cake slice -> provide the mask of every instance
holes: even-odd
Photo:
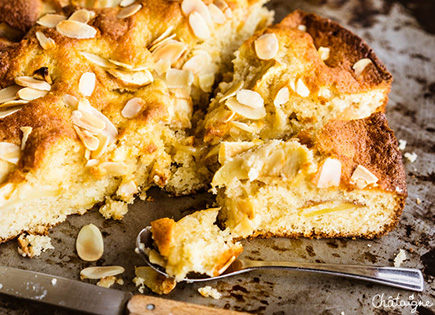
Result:
[[[378,112],[365,119],[346,121],[333,120],[327,123],[319,132],[311,143],[303,144],[299,139],[281,140],[271,140],[263,143],[241,142],[225,142],[221,144],[219,156],[222,165],[215,175],[212,184],[216,191],[218,204],[222,207],[220,219],[235,238],[280,236],[287,237],[354,237],[371,238],[378,237],[392,230],[398,222],[407,196],[404,170],[401,157],[394,134],[388,126],[384,114]]]
[[[192,142],[186,131],[191,127],[193,103],[197,105],[207,98],[212,84],[230,67],[229,61],[234,50],[258,28],[270,23],[271,13],[263,7],[263,1],[218,1],[212,9],[200,0],[169,1],[163,0],[141,0],[126,8],[120,7],[84,10],[73,6],[66,6],[54,16],[45,14],[20,42],[0,50],[0,176],[0,242],[17,236],[24,231],[41,234],[49,227],[64,221],[69,214],[82,214],[97,203],[108,202],[103,214],[108,217],[121,218],[137,193],[145,191],[151,186],[169,187],[176,194],[190,193],[205,185],[199,180],[185,189],[186,183],[177,177],[169,183],[179,164],[192,162],[178,155],[180,145],[190,152],[194,150]]]
[[[188,273],[193,272],[208,275],[212,277],[217,276],[227,269],[230,264],[240,255],[243,249],[241,244],[234,241],[228,229],[222,230],[215,223],[220,208],[214,208],[206,210],[198,211],[190,215],[186,216],[177,222],[168,218],[164,218],[151,222],[151,230],[158,252],[153,250],[149,254],[150,261],[164,267],[168,275],[174,277],[176,281],[180,281],[184,279]]]

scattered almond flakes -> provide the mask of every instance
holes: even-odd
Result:
[[[400,267],[401,264],[407,259],[406,252],[402,249],[400,249],[398,254],[396,256],[394,260],[394,267]]]
[[[24,257],[32,258],[41,254],[41,253],[54,248],[51,243],[51,238],[48,236],[30,234],[26,235],[22,233],[18,238],[18,253]]]
[[[204,297],[210,297],[214,299],[219,299],[223,296],[222,295],[221,293],[216,290],[218,289],[213,288],[210,286],[206,286],[198,289],[198,292]]]
[[[417,159],[418,155],[414,152],[411,153],[407,152],[405,154],[404,152],[404,157],[408,159],[411,163],[414,163]]]

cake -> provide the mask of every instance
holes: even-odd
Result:
[[[191,127],[193,104],[198,107],[207,100],[215,79],[220,80],[221,74],[229,70],[232,52],[256,30],[270,23],[271,13],[263,7],[263,1],[217,1],[206,5],[198,0],[176,2],[163,0],[142,0],[127,6],[117,3],[115,7],[82,9],[73,5],[62,7],[58,12],[42,15],[34,26],[34,18],[28,21],[29,30],[21,41],[8,45],[0,49],[0,238],[1,242],[13,238],[25,231],[32,233],[44,233],[48,228],[65,220],[68,215],[84,213],[96,204],[109,203],[104,210],[105,217],[121,218],[126,208],[110,200],[132,203],[136,194],[156,185],[178,194],[190,193],[204,186],[201,177],[188,186],[177,178],[170,180],[176,166],[193,161],[189,160],[179,161],[174,152],[195,150],[192,137],[185,131]],[[21,7],[17,7],[15,22],[27,16]],[[10,2],[5,0],[0,2],[4,8]],[[120,208],[121,214],[113,213]]]

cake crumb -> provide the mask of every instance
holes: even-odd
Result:
[[[394,260],[394,267],[400,267],[401,264],[407,259],[406,252],[402,249],[400,249],[398,254],[396,256]]]
[[[408,159],[411,163],[414,163],[417,159],[418,155],[414,152],[411,153],[407,152],[404,155],[404,157]]]
[[[152,196],[148,196],[146,199],[146,201],[150,202],[154,202],[155,200]]]
[[[136,267],[135,270],[136,277],[133,279],[133,283],[138,287],[138,291],[143,294],[145,290],[145,286],[149,288],[153,292],[161,295],[170,293],[176,286],[176,282],[173,278],[169,278],[159,273],[150,267],[140,266],[142,267]]]
[[[54,287],[57,283],[57,280],[58,279],[54,278],[51,280],[51,283]]]
[[[419,206],[421,204],[421,200],[417,197],[416,200],[416,202]]]
[[[51,238],[48,236],[29,234],[27,235],[23,234],[18,237],[18,253],[24,257],[32,258],[41,254],[41,253],[54,248],[51,243]]]
[[[398,140],[399,144],[399,147],[398,145],[399,150],[404,151],[406,147],[407,143],[407,141],[402,139],[400,139]]]
[[[104,218],[109,219],[111,218],[117,220],[122,220],[124,216],[128,211],[128,204],[122,201],[117,201],[110,198],[107,198],[105,204],[99,210],[99,211],[103,216]]]
[[[373,246],[371,244],[367,244],[368,248],[369,247]]]
[[[98,286],[106,288],[110,288],[111,286],[117,282],[117,278],[114,276],[108,276],[99,280],[97,283]]]
[[[218,289],[213,288],[210,286],[206,286],[198,289],[198,292],[204,297],[211,297],[215,299],[219,299],[223,296],[222,295],[221,293],[216,290]]]

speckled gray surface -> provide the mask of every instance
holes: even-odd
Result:
[[[332,0],[286,1],[271,1],[269,6],[276,10],[276,21],[280,20],[288,13],[298,8],[317,13],[337,21],[353,30],[370,44],[395,77],[387,113],[390,125],[395,131],[398,139],[404,139],[408,142],[405,152],[415,152],[418,156],[416,162],[411,163],[405,159],[409,196],[399,227],[385,237],[371,241],[359,240],[258,239],[245,242],[244,256],[254,259],[285,260],[391,266],[399,249],[405,249],[408,257],[402,266],[421,268],[424,273],[426,290],[422,293],[414,293],[382,286],[328,276],[294,272],[272,271],[256,272],[209,283],[223,294],[221,301],[201,297],[196,290],[200,285],[182,283],[166,298],[261,314],[355,314],[412,314],[412,307],[375,307],[372,302],[379,303],[378,295],[397,297],[402,301],[413,300],[432,303],[432,307],[417,307],[417,314],[434,314],[435,308],[435,188],[435,18],[435,2],[431,0],[406,1],[380,0]],[[106,221],[94,210],[81,217],[75,216],[53,229],[50,235],[55,248],[32,260],[20,257],[17,253],[15,240],[0,246],[0,264],[49,273],[78,280],[79,271],[90,264],[79,260],[74,251],[75,238],[81,226],[92,221],[103,231],[106,252],[97,265],[119,264],[126,268],[123,278],[126,284],[114,288],[137,292],[132,282],[134,267],[142,264],[141,259],[134,254],[134,238],[141,228],[153,220],[163,216],[172,216],[177,219],[193,210],[198,210],[213,202],[213,196],[202,194],[176,199],[168,197],[156,189],[149,192],[156,202],[138,202],[133,205],[123,222]],[[69,312],[0,295],[0,314],[69,314]]]

